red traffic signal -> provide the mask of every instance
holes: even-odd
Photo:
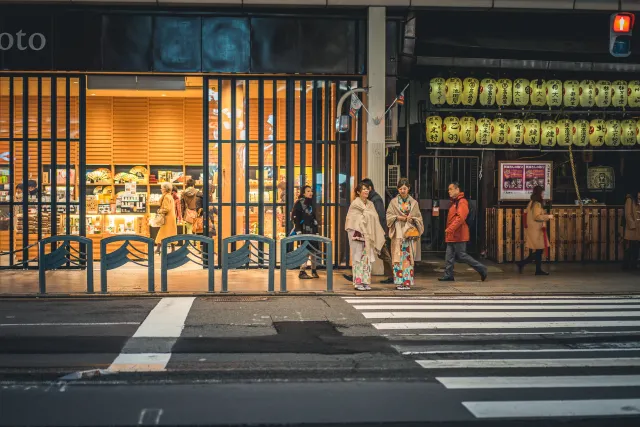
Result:
[[[626,34],[632,32],[635,21],[635,14],[624,12],[615,14],[612,20],[612,26],[611,30],[616,33]]]

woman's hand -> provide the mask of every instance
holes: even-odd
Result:
[[[399,221],[406,222],[409,218],[406,216],[402,215],[398,215],[397,220]]]

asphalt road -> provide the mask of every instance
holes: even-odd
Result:
[[[640,298],[609,298],[351,298],[315,297],[193,298],[62,300],[0,300],[0,426],[207,425],[293,425],[305,423],[344,425],[353,423],[398,425],[495,426],[640,426]]]

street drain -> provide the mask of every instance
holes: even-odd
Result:
[[[231,296],[227,297],[213,297],[205,298],[205,300],[213,302],[260,302],[269,300],[267,297],[244,297]]]

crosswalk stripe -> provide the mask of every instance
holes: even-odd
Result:
[[[571,298],[524,298],[520,297],[514,298],[505,297],[495,298],[466,298],[458,297],[436,298],[431,297],[407,298],[373,298],[369,297],[353,298],[346,298],[345,301],[352,304],[369,304],[392,303],[404,303],[408,304],[423,303],[440,303],[444,304],[449,303],[482,304],[516,304],[520,303],[529,304],[569,303],[573,304],[580,303],[594,304],[599,303],[638,303],[640,297],[610,298],[593,298],[589,297]]]
[[[363,313],[364,317],[370,319],[397,319],[420,318],[428,319],[431,318],[441,319],[450,318],[491,318],[495,319],[504,318],[562,318],[617,317],[640,317],[640,311],[620,312],[612,312],[608,311],[602,312],[597,312],[592,312],[367,312]]]
[[[598,416],[629,415],[640,414],[640,399],[611,399],[607,400],[560,400],[538,401],[513,401],[491,402],[463,402],[464,406],[477,418],[509,418],[513,417],[526,418],[533,417],[537,418],[542,417]]]
[[[628,304],[604,305],[600,304],[588,305],[553,305],[531,304],[510,305],[505,304],[501,305],[484,305],[480,306],[464,304],[465,305],[430,305],[420,304],[416,305],[408,304],[382,304],[378,305],[353,305],[354,308],[358,310],[453,310],[539,310],[543,308],[550,310],[587,310],[620,309],[640,309],[640,305],[634,304]]]
[[[598,328],[607,327],[640,327],[640,321],[569,321],[547,322],[413,322],[391,323],[373,323],[374,327],[379,330],[394,330],[417,329],[435,330],[436,329],[518,329],[541,328],[590,328],[594,327]]]
[[[449,359],[417,360],[418,364],[427,369],[494,368],[564,368],[587,367],[619,367],[640,366],[640,358],[567,358],[545,359]]]
[[[510,389],[543,388],[571,388],[594,387],[625,387],[640,386],[640,375],[586,375],[584,376],[522,376],[500,377],[496,376],[472,377],[436,377],[436,379],[448,389]]]
[[[617,352],[640,351],[640,347],[628,348],[604,348],[582,349],[526,349],[518,350],[514,349],[494,350],[422,350],[417,349],[410,350],[411,346],[394,346],[398,351],[405,355],[432,355],[455,354],[472,354],[505,353],[527,354],[538,353],[552,353],[597,352]]]

